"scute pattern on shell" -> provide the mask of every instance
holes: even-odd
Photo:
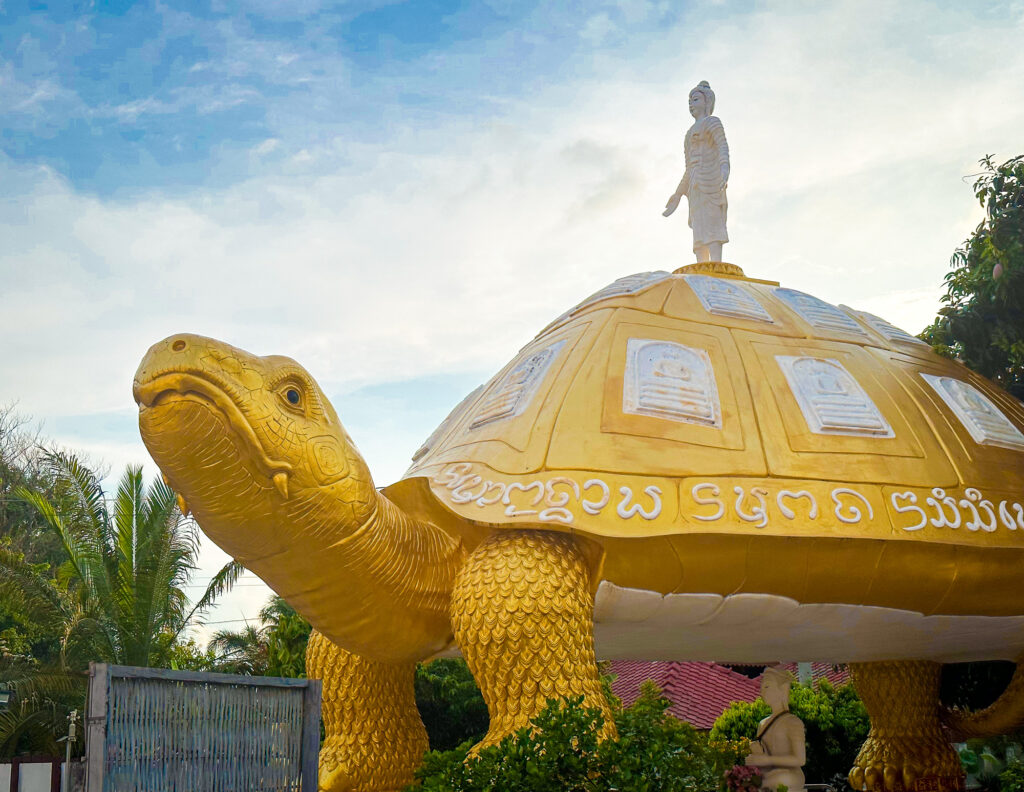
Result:
[[[479,747],[495,744],[505,736],[527,725],[545,706],[548,699],[583,695],[587,706],[601,708],[605,715],[604,737],[615,734],[600,682],[594,654],[592,618],[593,602],[586,560],[571,537],[537,531],[505,531],[494,534],[474,551],[456,579],[451,603],[454,634],[480,687],[490,714],[490,730]]]
[[[308,644],[306,660],[307,677],[323,679],[323,701],[322,712],[326,738],[320,753],[319,788],[339,792],[350,790],[373,790],[377,792],[397,792],[413,781],[414,771],[428,747],[427,734],[416,707],[414,693],[414,664],[388,664],[375,662],[350,653],[334,644],[317,631],[313,631]]]

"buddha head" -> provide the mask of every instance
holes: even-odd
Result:
[[[786,671],[778,668],[767,668],[762,676],[761,687],[761,698],[770,706],[773,713],[789,709],[789,692],[792,680],[792,676]]]
[[[715,102],[715,95],[707,81],[701,81],[689,94],[689,111],[694,118],[698,120],[711,115],[713,111]]]

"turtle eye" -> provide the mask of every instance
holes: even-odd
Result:
[[[291,405],[298,405],[300,401],[301,396],[297,388],[293,387],[289,387],[285,392],[285,397]]]

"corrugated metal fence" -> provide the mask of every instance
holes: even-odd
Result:
[[[253,677],[120,666],[92,663],[86,724],[87,792],[316,792],[321,690],[319,680]]]

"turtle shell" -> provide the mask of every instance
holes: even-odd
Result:
[[[665,595],[683,592],[717,596],[766,592],[798,602],[844,603],[948,614],[1023,617],[1024,589],[1018,582],[1024,563],[1024,406],[997,387],[881,318],[763,280],[747,278],[737,266],[715,263],[627,276],[596,293],[551,323],[488,383],[466,397],[419,450],[405,478],[421,480],[447,513],[472,526],[556,529],[577,532],[604,547],[601,586]],[[1024,622],[1020,624],[1014,646],[1024,650]]]

